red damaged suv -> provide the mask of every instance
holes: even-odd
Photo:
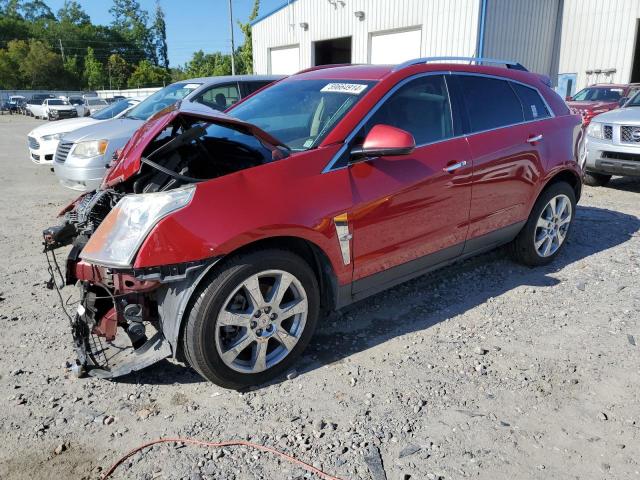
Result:
[[[581,191],[581,172],[574,158],[581,118],[570,114],[563,100],[549,88],[548,80],[512,63],[467,59],[469,64],[420,59],[396,66],[331,66],[300,72],[246,98],[223,114],[187,101],[158,113],[137,131],[108,171],[101,188],[80,197],[62,212],[63,223],[44,231],[47,256],[55,248],[70,244],[65,283],[80,287],[80,304],[71,321],[77,356],[76,372],[114,378],[171,356],[188,363],[204,377],[224,387],[240,388],[266,381],[286,369],[308,344],[321,312],[342,307],[434,269],[510,242],[515,259],[532,266],[550,263],[566,242]]]

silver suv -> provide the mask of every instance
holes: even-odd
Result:
[[[621,108],[610,111],[597,116],[593,119],[587,128],[585,147],[582,157],[582,161],[584,173],[584,183],[593,186],[603,186],[611,179],[612,175],[627,176],[640,176],[640,93],[634,96]]]
[[[54,158],[54,170],[61,184],[74,190],[89,191],[96,189],[100,184],[114,152],[124,146],[138,128],[155,113],[178,101],[196,102],[218,110],[224,110],[242,98],[278,79],[283,76],[221,76],[190,79],[174,83],[158,91],[130,110],[122,117],[81,128],[67,134],[60,140]]]

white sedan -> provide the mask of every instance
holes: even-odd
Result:
[[[134,106],[138,104],[140,100],[136,98],[129,98],[115,103],[110,106],[99,111],[91,116],[85,117],[74,118],[46,124],[40,126],[31,131],[27,136],[30,159],[35,163],[42,164],[49,164],[53,163],[54,156],[60,139],[67,133],[82,127],[103,121],[119,117],[123,115]]]

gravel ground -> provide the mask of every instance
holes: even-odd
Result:
[[[608,188],[585,188],[570,241],[562,255],[549,268],[529,269],[510,262],[502,251],[496,251],[387,291],[323,320],[311,345],[293,374],[249,392],[226,391],[204,381],[184,366],[167,361],[118,381],[73,378],[64,363],[74,358],[68,326],[54,293],[43,288],[47,277],[40,239],[41,229],[55,222],[56,212],[76,195],[58,185],[48,167],[31,164],[26,155],[25,134],[39,122],[19,116],[0,116],[0,369],[0,478],[96,478],[124,452],[152,438],[181,436],[213,441],[240,439],[272,446],[341,478],[384,480],[484,478],[625,479],[640,478],[640,287],[640,180],[615,179]],[[316,477],[270,454],[239,447],[216,449],[167,443],[134,455],[117,470],[114,478],[151,479],[299,479]]]

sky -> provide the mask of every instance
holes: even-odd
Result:
[[[228,53],[231,49],[229,22],[228,0],[159,0],[165,12],[165,19],[167,27],[167,40],[170,65],[174,67],[182,65],[190,59],[193,52],[201,49],[207,53],[218,51]],[[109,9],[113,3],[109,0],[78,0],[94,24],[110,24],[112,20]],[[243,41],[243,36],[237,25],[238,20],[245,22],[250,14],[254,0],[232,0],[234,21],[234,40],[237,48]],[[286,0],[260,0],[259,16],[281,5]],[[155,6],[155,0],[139,0],[141,7],[149,12],[151,19]],[[44,0],[55,13],[63,4],[65,0]]]

